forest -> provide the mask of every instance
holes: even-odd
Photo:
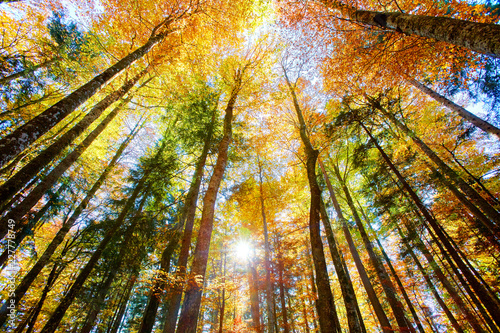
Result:
[[[500,1],[489,0],[0,0],[0,332],[163,333],[333,333],[412,332],[500,333]]]

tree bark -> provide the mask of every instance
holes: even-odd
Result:
[[[476,318],[469,310],[468,306],[464,302],[458,293],[439,266],[435,260],[433,256],[419,237],[415,237],[413,240],[415,245],[419,251],[423,254],[433,271],[438,280],[439,280],[450,296],[460,311],[476,333],[484,333],[485,331],[478,322]],[[412,225],[408,221],[404,224],[408,230],[410,234],[417,234]]]
[[[251,308],[252,320],[252,330],[258,333],[262,333],[262,329],[260,319],[259,294],[259,279],[258,274],[254,260],[249,259],[248,265],[248,269],[250,297]]]
[[[322,201],[321,214],[323,224],[329,245],[331,255],[340,285],[346,311],[346,314],[350,333],[361,333],[366,332],[364,325],[363,318],[359,314],[359,307],[357,299],[349,273],[345,268],[342,256],[338,248],[336,240],[323,202]],[[344,219],[342,212],[337,212],[337,216],[340,221]],[[319,164],[324,175],[324,166],[320,159]]]
[[[122,143],[112,159],[99,178],[89,191],[85,197],[69,218],[64,222],[62,226],[38,260],[28,273],[24,276],[14,293],[15,294],[14,299],[17,305],[28,289],[41,271],[49,261],[56,249],[61,244],[65,237],[80,215],[85,209],[90,201],[109,175],[124,151],[132,139],[137,133],[137,129],[136,127],[126,140]],[[7,312],[4,310],[5,304],[0,311],[0,327],[2,326],[6,319]]]
[[[12,133],[0,140],[0,167],[25,149],[32,143],[44,134],[91,97],[106,83],[119,73],[131,65],[150,51],[153,47],[164,39],[171,31],[167,30],[151,36],[145,44],[133,52],[129,54],[81,87],[28,122],[17,129]],[[165,20],[152,30],[156,31],[161,28],[165,24],[171,21]]]
[[[391,162],[385,153],[382,154],[382,150],[379,149],[386,162],[403,186],[403,187],[424,217],[428,224],[424,225],[433,230],[459,268],[462,273],[466,278],[469,283],[496,323],[496,324],[500,326],[500,305],[497,298],[488,291],[476,278],[464,262],[447,238],[441,229],[438,223],[432,216],[416,193],[406,181],[399,171]]]
[[[57,61],[62,59],[59,57],[55,57],[53,58],[48,60],[34,66],[30,68],[27,68],[19,72],[0,78],[0,85],[6,85],[12,81],[18,78],[26,75],[30,73],[32,73],[41,68],[45,68],[49,66]]]
[[[125,292],[120,302],[118,312],[114,318],[113,317],[112,325],[107,331],[107,333],[117,333],[123,318],[127,305],[131,293],[137,279],[137,272],[132,272],[132,273],[126,286]]]
[[[347,203],[351,210],[355,222],[365,247],[369,255],[370,261],[373,266],[385,293],[399,327],[399,331],[404,332],[415,332],[414,328],[408,320],[404,312],[404,308],[398,297],[394,286],[385,268],[377,255],[374,251],[373,246],[366,232],[353,201],[349,189],[347,188],[346,181],[341,175],[338,167],[334,165],[333,168],[336,175],[342,187]]]
[[[425,279],[426,283],[433,294],[437,302],[441,307],[445,313],[450,322],[457,333],[462,333],[464,332],[462,328],[444,301],[441,297],[434,284],[427,272],[420,262],[420,261],[412,249],[407,243],[401,229],[397,226],[398,231],[405,245],[406,250],[410,255]]]
[[[342,225],[342,228],[352,256],[364,287],[367,293],[369,299],[372,305],[382,330],[384,333],[388,333],[392,332],[392,328],[383,308],[375,292],[361,260],[359,254],[355,245],[348,227],[347,222],[343,216],[342,211],[338,202],[334,191],[328,176],[323,167],[323,174],[333,204]]]
[[[89,333],[94,326],[95,321],[104,304],[105,299],[118,272],[120,271],[123,264],[123,259],[128,252],[130,252],[129,244],[134,236],[134,232],[137,226],[142,221],[142,212],[144,205],[146,202],[149,194],[149,190],[146,190],[140,202],[139,206],[135,212],[131,223],[124,232],[124,238],[122,243],[120,246],[120,250],[116,258],[113,258],[111,262],[107,265],[108,269],[108,273],[106,278],[100,286],[96,297],[93,298],[85,323],[80,332],[81,333]],[[154,324],[154,317],[153,322]]]
[[[91,111],[84,116],[75,126],[65,133],[57,140],[27,164],[13,176],[8,179],[0,188],[0,202],[4,202],[8,200],[19,191],[34,177],[37,175],[40,170],[53,161],[79,136],[97,119],[102,115],[106,108],[121,98],[148,72],[149,67],[139,73],[134,78],[127,81],[123,86],[107,96],[93,107]],[[114,118],[122,108],[126,101],[125,101],[108,114],[108,115],[74,151],[63,160],[73,162],[81,154],[106,127]],[[16,214],[18,219],[23,216],[19,210]],[[70,155],[74,159],[68,159]]]
[[[414,35],[429,38],[467,48],[473,51],[496,57],[500,57],[500,26],[496,24],[479,23],[440,16],[433,16],[415,15],[398,12],[381,12],[360,10],[335,0],[320,0],[326,7],[339,10],[351,20],[360,23],[389,30],[407,35]]]
[[[151,290],[146,308],[144,312],[141,325],[139,331],[141,333],[148,333],[152,332],[158,308],[163,297],[163,292],[167,284],[166,275],[169,273],[172,256],[177,246],[179,239],[179,230],[172,230],[173,235],[167,246],[165,248],[162,254],[160,268],[160,273],[156,278]]]
[[[341,328],[337,326],[334,319],[337,315],[335,311],[335,303],[330,285],[328,273],[320,231],[321,190],[317,181],[316,172],[316,163],[319,153],[312,145],[307,134],[306,126],[298,100],[295,92],[295,88],[290,81],[285,70],[282,66],[285,77],[292,99],[296,114],[299,121],[299,131],[302,142],[305,149],[306,159],[306,168],[310,191],[311,198],[310,205],[309,228],[311,248],[316,276],[316,282],[318,293],[317,304],[317,308],[319,319],[320,329],[322,333],[335,333],[340,332]]]
[[[211,121],[201,154],[197,163],[196,168],[191,185],[185,200],[185,210],[183,220],[185,221],[184,232],[181,244],[177,266],[178,266],[177,278],[185,276],[189,255],[189,251],[191,244],[192,235],[196,212],[196,204],[198,200],[199,192],[204,169],[211,144],[213,136],[213,132],[215,124],[215,119],[217,108],[214,108]],[[174,288],[170,289],[170,294],[168,300],[168,311],[165,318],[163,333],[174,333],[176,326],[181,300],[182,294],[182,288]]]
[[[358,201],[358,206],[360,209],[363,217],[378,245],[384,259],[391,272],[391,273],[395,280],[401,293],[411,312],[420,333],[426,333],[423,327],[416,311],[407,293],[405,288],[394,267],[391,260],[385,251],[379,239],[376,231],[372,227],[368,218]]]
[[[281,308],[283,324],[283,332],[288,333],[290,332],[289,328],[287,310],[285,295],[285,290],[283,274],[284,268],[281,245],[281,241],[278,236],[277,248],[278,252],[277,254],[278,266],[277,268],[278,272],[278,279],[280,296]]]
[[[218,191],[226,166],[229,146],[232,140],[232,122],[234,106],[239,92],[242,86],[242,79],[243,71],[238,70],[235,83],[232,91],[225,111],[223,135],[222,139],[219,145],[217,160],[203,202],[203,208],[197,242],[193,256],[194,257],[187,288],[176,332],[179,333],[196,333],[197,322],[200,309],[203,286],[196,281],[196,277],[200,277],[204,279],[205,275],[213,226],[215,207]]]
[[[379,110],[397,127],[404,133],[409,136],[412,140],[420,149],[426,155],[438,166],[441,172],[454,183],[476,204],[491,221],[497,224],[500,224],[500,213],[496,210],[468,184],[451,168],[431,149],[404,124],[398,120],[395,116],[386,110],[376,101],[370,98],[370,104],[375,108]],[[484,225],[493,232],[495,232],[495,224]]]
[[[269,333],[274,333],[276,320],[274,313],[275,313],[274,309],[273,294],[274,296],[273,284],[271,280],[271,272],[272,270],[270,258],[270,248],[268,231],[268,227],[266,218],[265,207],[265,201],[263,188],[262,165],[260,159],[258,159],[259,175],[259,198],[261,209],[261,213],[263,226],[264,240],[264,262],[266,274],[265,280],[266,286],[266,305],[268,320],[267,325]]]
[[[15,219],[26,215],[29,211],[57,181],[86,150],[93,142],[104,130],[109,124],[118,114],[122,108],[118,107],[106,116],[106,117],[90,134],[49,173],[29,194],[25,199],[8,213],[5,217],[1,219],[0,230],[0,238],[2,235],[3,227],[9,219]],[[22,223],[19,223],[15,226],[18,228],[23,227]]]
[[[408,82],[422,92],[429,96],[460,116],[461,117],[471,123],[475,126],[487,133],[493,134],[500,140],[500,129],[478,117],[461,106],[455,103],[444,96],[440,94],[421,83],[410,78],[407,82]]]
[[[67,310],[75,298],[79,293],[84,283],[97,263],[106,247],[123,223],[128,213],[134,204],[137,198],[144,188],[147,177],[143,176],[136,186],[117,219],[107,231],[98,247],[95,250],[87,263],[75,279],[73,284],[62,300],[41,331],[41,333],[54,333]]]

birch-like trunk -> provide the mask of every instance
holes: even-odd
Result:
[[[360,23],[393,31],[404,34],[425,37],[467,48],[477,52],[497,57],[500,57],[500,26],[496,24],[479,23],[440,16],[431,16],[415,15],[398,12],[382,12],[359,10],[336,0],[320,0],[326,7],[339,10],[351,20]]]
[[[464,119],[473,124],[473,125],[487,133],[493,134],[500,139],[500,129],[478,117],[461,106],[455,103],[444,96],[440,94],[421,83],[415,80],[411,79],[406,81],[421,91],[446,107],[457,114]]]

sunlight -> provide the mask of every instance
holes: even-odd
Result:
[[[251,244],[249,242],[242,240],[240,240],[235,246],[235,250],[234,250],[236,255],[239,259],[244,260],[248,259],[251,256],[252,248]]]

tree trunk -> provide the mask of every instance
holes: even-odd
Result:
[[[439,167],[440,171],[444,173],[444,175],[457,185],[465,194],[471,198],[474,202],[483,212],[489,218],[496,224],[500,224],[500,213],[496,210],[468,184],[433,151],[404,124],[397,119],[394,115],[387,111],[376,101],[370,99],[370,104],[375,108],[379,110],[397,127],[404,133],[409,136],[418,147]],[[495,224],[491,223],[485,226],[495,233]]]
[[[10,254],[14,254],[22,242],[27,236],[31,234],[31,231],[36,229],[40,227],[39,223],[38,223],[43,216],[48,210],[54,206],[54,202],[67,188],[70,182],[63,182],[63,184],[57,189],[56,193],[51,193],[48,201],[35,215],[32,219],[30,218],[22,229],[16,232],[15,233],[15,237],[13,243],[9,243],[9,246],[5,250],[0,257],[0,265],[3,269]]]
[[[256,265],[254,261],[250,259],[248,263],[248,269],[250,296],[251,309],[252,321],[252,330],[258,333],[262,333],[262,329],[260,319],[259,294],[259,279],[257,270]]]
[[[438,280],[439,280],[450,296],[460,311],[476,333],[483,333],[485,332],[481,326],[478,322],[476,318],[469,310],[468,306],[465,304],[455,288],[453,287],[451,283],[445,275],[434,258],[425,245],[422,241],[420,237],[415,237],[413,240],[417,248],[424,256],[428,262]],[[409,234],[417,235],[415,230],[408,220],[405,225],[408,230]]]
[[[437,236],[457,265],[462,273],[466,278],[469,283],[496,323],[500,326],[500,306],[496,297],[490,294],[486,288],[478,281],[464,262],[442,231],[438,223],[431,215],[416,193],[406,181],[402,175],[392,163],[387,156],[381,149],[379,149],[386,162],[403,186],[403,187],[413,201],[428,223],[430,225],[425,224],[428,228],[433,230]],[[374,141],[376,146],[379,144]]]
[[[290,333],[288,321],[286,302],[285,295],[285,289],[283,275],[284,267],[281,246],[281,241],[278,236],[277,248],[278,252],[277,256],[278,264],[277,271],[278,269],[278,279],[280,295],[281,308],[283,324],[283,333]]]
[[[459,116],[471,123],[475,126],[487,133],[493,134],[500,139],[500,129],[489,123],[481,119],[469,111],[440,94],[421,83],[415,80],[411,79],[406,81],[410,83],[410,84],[440,103],[452,111],[456,112]]]
[[[12,133],[0,140],[0,167],[25,149],[36,140],[43,135],[96,93],[106,83],[119,73],[149,52],[153,46],[159,43],[166,37],[170,30],[165,30],[164,32],[151,36],[145,44],[133,52],[129,54],[81,87],[28,122],[17,129]],[[155,30],[161,28],[159,25]]]
[[[372,285],[361,260],[359,254],[355,245],[348,227],[347,222],[343,216],[341,209],[328,176],[323,168],[323,174],[333,204],[341,223],[344,234],[362,282],[376,315],[382,330],[385,333],[390,333],[392,330],[390,323]]]
[[[99,178],[73,213],[64,223],[44,252],[39,258],[35,265],[31,269],[23,278],[17,287],[14,293],[15,294],[14,299],[17,305],[28,289],[41,271],[49,261],[56,249],[61,244],[65,237],[80,215],[84,210],[97,191],[104,182],[109,174],[116,164],[121,155],[132,139],[137,133],[137,129],[136,127],[126,140],[122,143],[112,159]],[[6,320],[7,313],[4,309],[5,304],[0,311],[0,328]]]
[[[160,268],[161,273],[156,278],[153,286],[152,286],[147,305],[143,315],[142,322],[139,331],[141,333],[151,333],[154,325],[157,312],[167,284],[166,275],[169,273],[172,256],[177,246],[179,239],[179,230],[172,230],[173,235],[170,241],[169,241],[162,254]]]
[[[191,185],[185,200],[185,210],[183,220],[185,224],[183,237],[181,243],[181,247],[177,264],[178,268],[176,275],[177,278],[185,276],[189,255],[189,251],[191,244],[192,235],[196,212],[196,204],[198,200],[199,192],[204,169],[211,144],[213,135],[214,125],[217,108],[214,108],[211,121],[201,154],[197,163],[196,168]],[[174,333],[175,331],[182,294],[182,288],[174,288],[170,289],[170,294],[168,300],[168,311],[165,318],[163,333]]]
[[[94,297],[90,307],[90,310],[87,316],[85,323],[80,332],[81,333],[89,333],[92,329],[99,313],[102,308],[106,297],[116,276],[121,269],[123,263],[123,259],[130,250],[129,244],[134,236],[134,232],[137,226],[142,219],[142,212],[144,205],[146,202],[149,194],[149,190],[146,190],[134,215],[131,223],[124,232],[124,238],[122,243],[120,246],[120,250],[117,256],[107,265],[108,269],[108,273],[106,278],[100,286],[96,297]],[[153,322],[154,324],[154,317]]]
[[[59,57],[55,57],[51,59],[46,61],[45,61],[30,68],[27,68],[19,72],[0,78],[0,85],[6,85],[10,83],[12,81],[20,77],[26,76],[28,74],[32,73],[41,68],[45,68],[58,61],[62,59]]]
[[[136,186],[132,194],[127,201],[119,216],[106,233],[98,247],[95,250],[87,263],[75,279],[73,284],[62,300],[41,331],[41,333],[54,333],[67,310],[75,298],[79,293],[84,283],[94,267],[97,263],[106,247],[123,223],[129,211],[134,204],[138,196],[144,188],[147,176],[143,176]]]
[[[400,301],[397,295],[396,290],[386,270],[377,254],[374,251],[373,246],[366,232],[353,201],[349,190],[346,184],[346,180],[341,176],[339,168],[334,164],[333,169],[342,187],[347,203],[351,210],[355,222],[365,247],[369,255],[370,261],[374,268],[388,300],[399,327],[399,331],[404,332],[415,332],[413,327],[406,317],[403,306]]]
[[[227,255],[226,251],[222,250],[222,252],[223,260],[221,257],[222,265],[222,279],[223,277],[222,284],[222,291],[220,307],[219,312],[219,327],[218,331],[219,333],[223,333],[224,327],[224,321],[226,301],[226,295],[225,297],[226,289],[226,263]]]
[[[450,180],[445,177],[433,166],[429,163],[426,164],[432,172],[432,175],[446,186],[454,195],[469,211],[473,215],[466,215],[471,220],[472,224],[481,234],[485,238],[500,252],[500,227],[492,224],[490,220],[461,192],[457,188]],[[491,229],[497,230],[493,233]],[[491,228],[486,227],[491,224]]]
[[[123,318],[127,305],[131,293],[137,279],[137,272],[132,272],[126,287],[125,291],[121,300],[120,299],[120,304],[118,312],[114,318],[113,317],[112,325],[107,331],[107,333],[117,333]]]
[[[225,111],[223,136],[219,146],[217,160],[203,202],[203,207],[202,214],[196,247],[193,255],[194,259],[192,265],[191,272],[176,332],[181,333],[195,333],[197,325],[198,316],[200,309],[203,284],[199,285],[195,278],[200,276],[204,279],[205,275],[213,226],[215,206],[219,187],[222,180],[226,165],[229,145],[232,140],[232,121],[235,102],[242,85],[242,78],[243,72],[238,70],[235,84],[232,91]]]
[[[269,240],[268,229],[265,210],[265,201],[263,188],[262,165],[260,159],[258,159],[259,175],[259,198],[261,209],[262,220],[263,224],[264,242],[264,263],[266,274],[265,280],[266,290],[266,305],[268,320],[267,325],[269,333],[275,333],[275,327],[276,319],[275,315],[273,298],[274,294],[273,285],[271,279],[271,272],[272,270],[270,258],[270,247]]]
[[[36,157],[27,164],[13,176],[8,179],[0,188],[0,202],[4,202],[9,199],[24,187],[24,185],[37,175],[40,170],[53,161],[81,134],[97,119],[100,117],[107,107],[122,97],[148,72],[148,68],[129,80],[119,89],[110,94],[94,106],[90,112],[72,128],[68,131]],[[87,137],[76,149],[63,160],[68,165],[65,170],[79,157],[115,117],[126,102],[123,102],[106,116],[106,117]],[[23,216],[22,211],[18,211],[15,216],[19,217]],[[60,165],[64,162],[59,162]]]
[[[429,38],[467,48],[474,51],[496,57],[500,57],[500,26],[494,24],[480,23],[456,19],[440,16],[428,16],[407,14],[399,12],[381,12],[358,10],[353,7],[334,0],[320,0],[326,7],[339,10],[353,21],[371,26],[378,27],[407,35],[414,35]]]
[[[359,311],[359,307],[357,299],[349,273],[345,268],[342,256],[338,248],[336,239],[333,233],[329,219],[323,202],[322,201],[321,215],[331,254],[334,265],[340,285],[347,317],[350,333],[362,333],[366,331],[362,317],[358,315]],[[336,214],[339,220],[343,220],[344,218],[341,212]],[[324,170],[323,163],[319,159],[319,164],[324,175]]]
[[[29,211],[57,181],[85,151],[116,116],[119,112],[121,108],[116,108],[109,114],[106,117],[84,140],[53,169],[51,171],[29,194],[25,199],[8,213],[1,221],[0,227],[2,227],[8,219],[15,219],[26,215]],[[23,227],[22,223],[19,223],[15,226],[18,228]]]
[[[384,259],[391,272],[392,275],[396,281],[397,285],[407,304],[414,319],[418,329],[420,333],[426,333],[423,327],[416,311],[407,293],[405,288],[396,271],[393,265],[391,260],[385,251],[379,239],[377,234],[371,225],[369,220],[358,201],[358,207],[360,207],[361,213],[365,221],[373,235],[378,245]]]
[[[26,333],[30,333],[33,332],[35,324],[37,320],[39,313],[40,313],[46,298],[53,285],[60,274],[65,267],[60,267],[56,261],[53,266],[53,267],[48,276],[46,284],[38,301],[30,320]]]
[[[307,134],[306,126],[298,100],[295,92],[295,88],[290,81],[283,66],[285,77],[299,122],[299,129],[302,142],[305,149],[306,159],[306,168],[311,197],[310,207],[309,226],[311,248],[316,276],[316,283],[318,292],[317,305],[321,333],[333,333],[340,332],[341,328],[337,326],[334,319],[337,315],[335,312],[335,303],[330,285],[328,273],[320,231],[321,190],[317,181],[316,172],[316,163],[319,153],[312,145]]]
[[[410,255],[422,274],[429,288],[432,292],[437,302],[441,307],[445,313],[450,322],[457,333],[462,333],[464,332],[454,316],[451,312],[448,307],[444,301],[441,297],[434,284],[427,272],[420,262],[420,261],[412,249],[407,243],[401,229],[397,225],[398,232],[405,245],[406,250]]]

